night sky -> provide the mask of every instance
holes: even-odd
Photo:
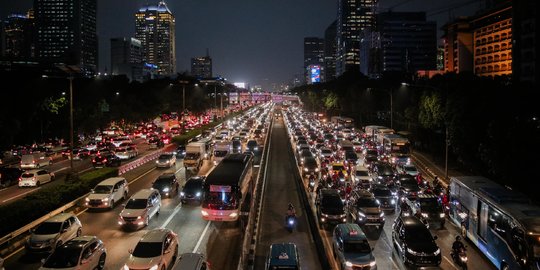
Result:
[[[323,37],[325,28],[337,17],[337,0],[232,0],[223,1],[209,0],[168,0],[167,4],[176,18],[177,66],[178,72],[189,70],[191,57],[204,56],[208,47],[213,61],[214,76],[220,75],[233,82],[242,81],[255,85],[269,86],[270,83],[288,83],[293,79],[295,74],[303,74],[303,38],[309,36]],[[134,14],[144,3],[155,3],[150,0],[98,0],[99,71],[110,69],[110,37],[134,36]],[[480,8],[482,0],[379,0],[381,10],[394,6],[393,11],[427,11],[429,20],[436,20],[439,28],[452,16],[470,15]],[[24,12],[32,6],[33,0],[19,0],[13,1],[1,0],[0,5],[0,18],[5,18],[9,13]]]

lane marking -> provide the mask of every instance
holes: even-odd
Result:
[[[206,226],[195,247],[192,252],[193,253],[195,253],[198,249],[201,244],[204,237],[208,230],[209,226],[211,222],[209,221],[208,221]]]
[[[182,205],[180,202],[175,208],[173,212],[167,219],[160,227],[161,228],[165,228],[172,220],[175,215],[179,212],[182,207]]]
[[[458,268],[454,265],[452,261],[451,261],[445,256],[442,257],[455,269],[458,270]]]
[[[398,265],[396,263],[393,258],[392,253],[390,255],[390,259],[392,262],[395,268],[395,269],[399,269]]]
[[[58,169],[52,172],[55,173],[55,174],[63,170],[65,170],[69,168],[70,167],[63,167]]]
[[[25,195],[32,192],[39,190],[42,187],[39,187],[35,188],[26,192],[20,194],[7,199],[2,201],[3,203],[17,198]]]
[[[143,177],[156,169],[156,167],[153,168],[142,174],[132,180],[133,181],[128,182],[128,184],[131,184],[140,179]]]

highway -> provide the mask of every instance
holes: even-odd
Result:
[[[265,260],[271,244],[276,243],[291,242],[296,244],[298,249],[301,264],[304,269],[321,269],[320,263],[318,259],[316,247],[313,242],[307,218],[306,213],[301,206],[298,187],[295,183],[296,179],[295,173],[296,167],[295,163],[289,162],[293,159],[288,149],[286,129],[282,120],[277,120],[274,124],[269,144],[269,152],[267,172],[265,179],[261,214],[259,238],[257,241],[255,263],[255,269],[264,269]],[[292,233],[286,230],[284,221],[288,202],[291,202],[295,207],[297,215],[297,226]]]

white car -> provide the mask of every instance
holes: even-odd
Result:
[[[75,238],[60,246],[47,258],[39,269],[42,270],[56,269],[69,270],[93,270],[97,269],[100,270],[104,269],[106,257],[106,250],[102,241],[95,236],[81,236]]]
[[[115,151],[115,155],[122,160],[127,160],[136,157],[138,154],[138,152],[136,148],[132,146],[125,146],[123,147],[118,147]]]
[[[411,164],[405,164],[401,166],[398,166],[398,172],[404,174],[408,174],[412,176],[416,176],[420,173],[419,172],[415,166]]]
[[[172,230],[163,228],[161,229],[156,229],[148,231],[139,241],[133,250],[130,250],[130,255],[122,270],[139,269],[154,269],[158,270],[167,269],[171,269],[178,257],[178,237]]]
[[[24,171],[19,179],[18,187],[37,187],[41,185],[42,184],[47,183],[53,181],[55,177],[54,173],[48,171],[43,169],[36,169],[32,170]]]
[[[353,179],[356,183],[360,183],[363,187],[368,188],[370,185],[372,181],[372,177],[369,174],[369,173],[368,169],[363,166],[357,166],[355,171]]]
[[[138,228],[148,226],[150,219],[155,216],[159,215],[160,210],[161,206],[161,196],[158,190],[154,189],[142,189],[132,196],[125,205],[124,209],[120,213],[118,224],[122,226],[127,227]]]
[[[27,252],[32,253],[49,253],[55,250],[55,248],[59,246],[73,238],[80,236],[82,233],[82,225],[78,218],[73,213],[61,213],[50,218],[43,222],[30,232],[33,232],[26,242],[25,247]]]
[[[165,167],[172,167],[175,165],[176,161],[176,155],[172,153],[164,153],[166,154],[161,154],[156,161],[156,166],[160,168]]]
[[[113,177],[105,180],[96,185],[89,195],[85,199],[85,206],[89,208],[104,208],[113,209],[115,203],[121,200],[124,200],[128,198],[128,190],[129,192],[128,184],[125,178],[121,177]]]

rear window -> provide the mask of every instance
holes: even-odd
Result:
[[[21,177],[26,178],[30,178],[34,176],[34,174],[32,173],[23,173]]]

